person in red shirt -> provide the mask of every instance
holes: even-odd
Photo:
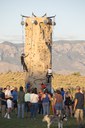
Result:
[[[46,85],[42,83],[41,86],[42,91],[44,89],[46,89]]]

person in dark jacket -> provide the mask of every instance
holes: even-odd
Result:
[[[0,97],[1,107],[1,111],[2,117],[4,117],[6,108],[6,105],[5,94],[3,91],[3,88],[0,88]]]
[[[26,54],[22,53],[21,56],[21,64],[23,67],[23,71],[29,72],[28,71],[25,61],[25,57],[28,57],[24,55]]]
[[[76,89],[75,98],[74,105],[74,109],[76,121],[79,128],[81,127],[84,128],[83,126],[83,122],[84,118],[83,119],[84,113],[84,95],[81,91],[80,86],[77,86]]]

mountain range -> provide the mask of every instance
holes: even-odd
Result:
[[[81,75],[85,75],[85,41],[80,40],[76,41],[78,40],[73,41],[75,40],[60,40],[58,41],[54,41],[52,47],[52,64],[53,72],[61,74],[68,74],[76,72],[80,72]],[[0,43],[0,73],[3,72],[7,72],[11,71],[14,72],[18,71],[22,71],[22,65],[21,67],[20,57],[21,55],[24,51],[24,44],[19,44],[5,41],[5,42]]]

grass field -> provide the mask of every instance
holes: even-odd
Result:
[[[42,120],[43,116],[41,115],[37,115],[37,118],[34,120],[33,120],[28,117],[29,118],[19,119],[18,118],[14,116],[12,119],[8,120],[9,119],[4,119],[0,118],[0,128],[47,128],[46,123],[47,122],[42,122]],[[77,128],[76,123],[74,118],[68,118],[68,121],[66,122],[64,122],[64,128]],[[51,128],[57,128],[57,123],[55,123],[51,125]]]
[[[12,116],[13,118],[9,120],[7,119],[0,118],[0,128],[47,128],[46,124],[47,123],[43,122],[42,121],[43,116],[42,115],[38,115],[36,120],[30,120],[30,118],[29,117],[24,119],[19,119],[15,116]],[[55,88],[60,87],[71,88],[73,87],[74,89],[76,85],[80,85],[81,87],[85,87],[85,76],[73,75],[66,75],[54,74],[53,83],[53,87]],[[17,72],[15,73],[9,72],[7,73],[1,73],[0,76],[0,87],[6,87],[6,85],[15,86],[19,87],[20,86],[22,85],[23,87],[25,84],[25,76],[26,74],[22,72]],[[67,122],[64,123],[64,128],[77,128],[76,123],[74,118],[69,118]],[[51,128],[57,128],[57,124],[53,124],[52,123]],[[85,120],[84,118],[84,122],[85,124]]]
[[[54,78],[53,76],[52,85],[54,89],[55,89],[59,87],[69,88],[73,88],[78,85],[82,86],[80,87],[85,87],[85,76],[82,76],[76,73],[77,74],[72,75],[74,74],[65,75],[61,74],[53,74]],[[26,73],[24,72],[9,72],[5,73],[1,73],[0,76],[0,87],[6,87],[6,85],[10,85],[12,87],[17,86],[15,87],[19,87],[22,86],[20,85],[25,86]]]

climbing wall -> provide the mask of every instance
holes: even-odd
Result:
[[[28,70],[28,74],[26,78],[29,81],[35,86],[37,86],[41,84],[42,82],[45,83],[46,83],[46,77],[47,69],[52,66],[52,51],[51,53],[52,49],[52,19],[45,17],[28,17],[27,19],[26,17],[25,24],[25,46],[24,51],[26,56],[25,58],[25,62],[27,66]]]

